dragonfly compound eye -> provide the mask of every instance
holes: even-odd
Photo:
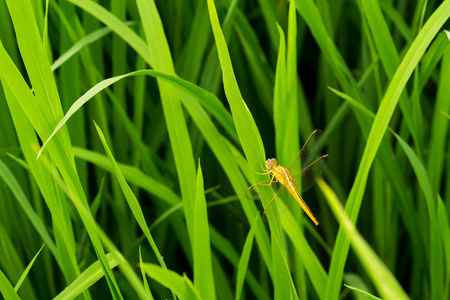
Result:
[[[271,169],[277,165],[277,160],[275,158],[271,158],[266,160],[266,165],[268,169]]]

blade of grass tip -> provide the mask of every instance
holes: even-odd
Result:
[[[370,289],[368,285],[366,282],[366,274],[362,275],[364,274],[359,275],[355,273],[351,273],[347,272],[344,276],[344,281],[348,284],[343,285],[347,287],[349,285],[363,291],[369,291],[373,294],[373,289],[371,285]],[[366,299],[363,297],[359,297],[359,295],[354,295],[357,300]],[[364,276],[364,279],[361,277]]]
[[[355,291],[360,294],[365,296],[367,298],[375,300],[382,300],[382,299],[371,294],[365,291],[355,287],[345,284],[344,285],[344,286],[354,291]]]
[[[120,262],[118,265],[120,271],[124,277],[133,288],[140,299],[151,299],[147,294],[141,280],[138,276],[135,270],[135,266],[132,267],[119,251],[115,245],[98,224],[96,226],[100,238],[105,247],[110,253],[114,253],[118,258]]]
[[[351,243],[353,248],[359,259],[371,278],[378,291],[383,297],[383,299],[409,299],[409,298],[396,279],[382,261],[376,254],[367,242],[363,238],[357,230],[355,226],[345,212],[341,204],[337,198],[333,190],[320,178],[317,182],[330,207],[344,230]]]
[[[74,299],[90,287],[94,285],[98,280],[102,278],[105,274],[99,260],[98,260],[92,264],[81,273],[78,278],[74,281],[59,294],[52,300]],[[110,268],[114,268],[120,264],[123,263],[124,259],[120,254],[112,253],[107,253],[106,256],[107,262]]]
[[[199,161],[197,176],[197,187],[194,211],[194,242],[193,246],[194,278],[194,285],[203,299],[209,299],[214,300],[216,297],[214,279],[212,268],[211,252],[209,228],[205,195],[204,191],[202,169]]]
[[[448,19],[450,12],[450,1],[444,1],[428,20],[412,44],[396,72],[387,90],[379,108],[371,129],[355,181],[346,204],[346,211],[348,211],[351,219],[356,221],[362,201],[370,169],[389,122],[396,107],[400,96],[407,82],[418,63],[420,59],[437,32]],[[349,244],[343,231],[340,228],[336,241],[335,248],[330,265],[329,280],[325,297],[327,299],[334,299],[338,297],[344,267],[349,248]]]
[[[150,264],[144,264],[143,267],[148,276],[155,280],[155,281],[168,288],[177,295],[179,299],[198,299],[198,300],[202,299],[198,290],[194,286],[190,280],[185,274],[182,276],[173,271],[164,269],[156,265]]]
[[[151,299],[153,299],[153,297],[150,290],[145,272],[145,271],[143,268],[143,263],[144,265],[142,258],[141,246],[139,244],[139,258],[140,268],[142,276],[143,282],[145,289],[145,290],[147,294],[150,298]]]
[[[2,271],[0,269],[0,292],[6,300],[19,300],[21,299],[18,295],[9,281]]]
[[[238,267],[240,256],[234,248],[230,241],[223,236],[213,227],[211,227],[211,240],[213,244],[215,249],[221,254],[237,269]],[[246,279],[249,286],[256,298],[257,299],[265,299],[263,300],[273,299],[273,297],[269,297],[268,292],[266,287],[263,287],[250,270],[247,270]],[[255,234],[256,237],[256,231]]]
[[[19,279],[17,283],[14,288],[14,289],[17,293],[22,284],[32,267],[40,252],[41,252],[45,245],[42,245],[41,247],[34,257],[30,262]]]
[[[252,223],[251,227],[246,239],[239,262],[238,267],[236,281],[236,286],[235,299],[237,300],[241,299],[242,290],[247,269],[252,249],[253,241],[258,218],[260,217],[258,213]]]
[[[163,268],[167,268],[166,267],[165,263],[152,237],[147,225],[141,208],[138,201],[132,191],[125,179],[112,154],[107,144],[104,136],[101,130],[94,121],[95,126],[108,157],[109,158],[115,175],[123,192],[129,206],[132,212],[142,231],[143,231],[159,262]]]

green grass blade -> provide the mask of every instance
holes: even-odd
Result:
[[[13,193],[21,206],[34,226],[37,232],[39,233],[49,249],[56,258],[57,255],[57,250],[54,241],[53,241],[39,216],[36,214],[24,193],[15,177],[1,159],[0,161],[0,176],[10,188]]]
[[[146,292],[150,299],[153,299],[153,297],[150,290],[145,272],[145,271],[143,268],[144,263],[143,263],[141,250],[141,246],[139,246],[139,264],[142,276],[145,289]]]
[[[257,220],[259,217],[259,215],[256,215],[246,239],[239,262],[237,274],[236,285],[235,299],[237,300],[241,299],[242,290],[247,269],[252,249],[253,242],[255,231],[256,226],[258,226]]]
[[[428,164],[427,165],[428,172],[433,191],[439,191],[441,186],[443,169],[445,168],[442,162],[446,154],[445,149],[446,144],[444,139],[447,135],[448,129],[448,121],[441,113],[441,111],[450,111],[450,100],[448,96],[450,93],[450,88],[447,83],[450,79],[450,48],[447,48],[442,60],[442,66],[438,86],[437,97],[432,120],[431,135]]]
[[[438,224],[442,237],[444,257],[445,259],[444,271],[445,277],[443,299],[450,297],[450,259],[448,259],[450,256],[450,226],[449,217],[444,204],[441,197],[438,195],[437,211],[438,217]]]
[[[357,230],[355,226],[347,215],[334,192],[322,179],[318,180],[318,184],[335,215],[336,216],[350,241],[356,254],[372,279],[379,292],[383,297],[383,299],[409,299],[409,298],[404,291],[396,279],[389,270],[383,263],[370,246],[363,238]]]
[[[346,211],[354,222],[357,218],[364,193],[370,168],[389,122],[405,85],[426,49],[438,31],[450,15],[450,1],[445,1],[441,5],[428,20],[412,44],[401,63],[394,76],[379,108],[370,133],[367,142],[356,179],[346,205]],[[341,229],[336,242],[330,267],[329,280],[325,297],[327,299],[336,299],[339,293],[343,270],[348,251],[348,242]]]
[[[143,40],[122,21],[104,8],[95,2],[88,0],[68,0],[70,2],[86,11],[94,16],[117,34],[125,41],[142,57],[151,65],[153,65],[153,58],[147,46]]]
[[[1,294],[5,297],[5,300],[19,300],[21,299],[14,289],[10,282],[9,282],[7,278],[1,270],[0,271],[0,290]]]
[[[382,300],[382,299],[371,294],[365,291],[355,287],[345,284],[344,285],[344,286],[364,296],[364,298],[366,298],[374,300]]]
[[[188,231],[191,242],[193,238],[193,213],[195,194],[195,168],[193,152],[190,138],[179,98],[179,93],[173,89],[171,85],[164,81],[158,80],[158,84],[167,128],[176,166],[184,207]],[[137,4],[149,48],[154,60],[153,65],[154,68],[175,76],[173,63],[168,43],[164,31],[162,22],[154,2],[138,0]]]
[[[62,118],[62,110],[56,85],[50,67],[34,18],[34,14],[30,3],[22,4],[12,1],[7,4],[15,27],[20,50],[33,88],[34,96],[14,64],[10,59],[2,45],[0,45],[0,62],[5,68],[0,68],[0,77],[2,81],[11,91],[30,121],[39,136],[44,140],[50,135],[51,128],[56,124],[56,119]],[[79,178],[76,171],[67,129],[64,129],[54,140],[48,148],[54,161],[61,173],[73,197],[74,203],[86,227],[106,274],[107,282],[114,299],[122,299],[121,295],[113,275],[107,264],[103,248],[96,234],[92,216],[88,210],[87,201]]]
[[[181,276],[174,272],[169,270],[163,269],[158,266],[150,264],[144,264],[143,268],[149,277],[150,277],[162,285],[168,288],[174,292],[180,300],[189,299],[202,299],[199,292],[192,283],[186,275]]]
[[[79,277],[53,299],[54,300],[71,299],[75,298],[81,294],[95,283],[104,276],[104,272],[99,261],[96,261],[82,272]],[[123,257],[115,253],[108,253],[106,256],[107,261],[111,269],[119,265],[123,261]]]
[[[202,170],[199,162],[197,177],[197,189],[194,210],[194,242],[193,246],[194,264],[194,286],[199,291],[200,295],[203,299],[209,299],[213,300],[216,299],[215,286],[212,270],[211,249],[210,245],[209,228],[205,195],[204,190]]]
[[[123,193],[132,212],[142,231],[143,231],[159,262],[163,268],[167,268],[166,267],[165,263],[157,247],[149,230],[144,216],[141,208],[138,201],[127,183],[108,146],[105,139],[103,133],[99,127],[94,123],[96,127],[98,133],[106,152],[112,166],[112,168],[117,179],[118,180]]]
[[[181,198],[165,185],[153,179],[135,167],[118,163],[119,168],[126,180],[135,185],[145,190],[161,199],[170,205],[175,205],[181,202]],[[111,172],[113,169],[109,160],[106,156],[93,151],[74,147],[74,154],[76,157],[92,163],[102,168]]]
[[[27,276],[30,270],[38,256],[44,247],[44,245],[42,245],[42,246],[31,261],[30,262],[19,279],[14,288],[14,289],[17,293],[23,282]]]

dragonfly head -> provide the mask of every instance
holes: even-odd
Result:
[[[270,170],[275,167],[277,166],[277,159],[273,158],[269,158],[271,159],[267,159],[266,162],[266,167]]]

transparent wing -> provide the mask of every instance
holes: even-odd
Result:
[[[302,186],[301,188],[303,192],[306,191],[314,185],[316,181],[321,175],[328,165],[329,165],[330,159],[328,155],[323,155],[313,162],[308,166],[305,168],[301,170],[301,174]],[[299,177],[297,176],[299,175],[295,176],[293,177]]]
[[[280,186],[281,186],[276,194],[273,199],[265,209],[265,213],[266,217],[270,220],[275,216],[277,217],[290,208],[294,206],[295,200],[290,194],[287,189],[284,185],[280,184]]]
[[[292,160],[288,168],[292,177],[299,181],[301,180],[301,190],[302,192],[307,190],[313,186],[316,180],[322,173],[329,163],[329,159],[328,155],[320,156],[319,152],[320,148],[320,139],[322,135],[322,130],[316,129],[308,138],[300,151]],[[299,188],[297,183],[296,188]]]

